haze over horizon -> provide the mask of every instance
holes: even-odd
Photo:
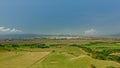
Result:
[[[20,34],[24,33],[39,34],[43,34],[58,35],[62,34],[77,35],[102,35],[119,34],[120,32],[120,4],[120,0],[51,0],[53,1],[49,0],[0,0],[0,34]]]

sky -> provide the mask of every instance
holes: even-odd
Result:
[[[62,34],[77,35],[107,35],[120,33],[120,0],[0,0],[0,34],[5,34],[14,33],[12,34],[19,33],[26,33],[43,34],[58,35]]]

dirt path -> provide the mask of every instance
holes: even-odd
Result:
[[[80,58],[87,57],[89,56],[86,55],[80,55],[80,56],[69,59],[72,60],[76,60]]]
[[[34,63],[27,67],[28,68],[30,68],[35,65],[35,64],[39,62],[39,63],[43,61],[45,59],[50,55],[50,53],[41,58],[35,61]]]

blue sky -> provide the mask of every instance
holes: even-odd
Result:
[[[120,0],[0,0],[0,33],[26,33],[45,34],[64,34],[81,35],[107,35],[111,34],[120,33]]]

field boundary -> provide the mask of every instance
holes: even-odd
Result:
[[[39,59],[27,67],[25,68],[30,68],[34,65],[39,62],[41,62],[48,57],[51,53],[50,51],[50,53],[43,57]]]

